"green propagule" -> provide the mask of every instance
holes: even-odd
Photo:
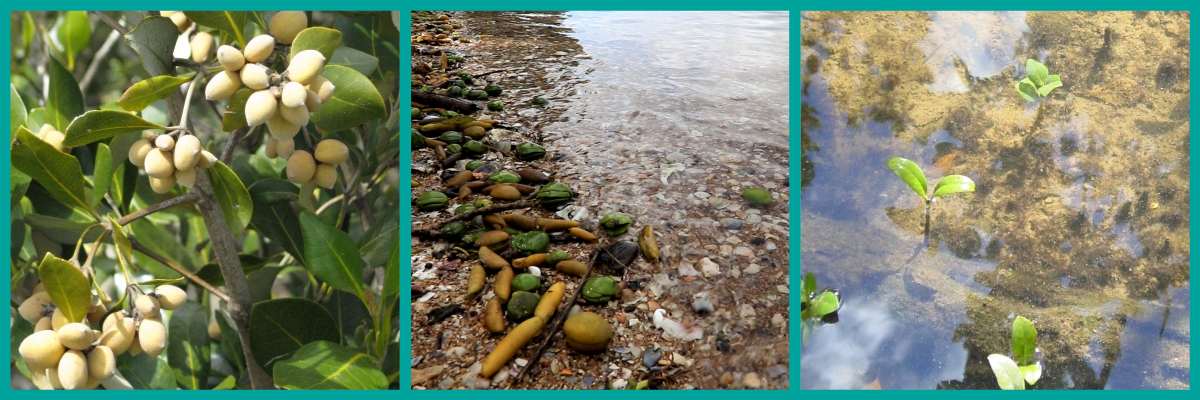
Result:
[[[1011,347],[1013,359],[1001,354],[990,354],[987,359],[997,379],[998,384],[1002,390],[1024,390],[1027,385],[1032,386],[1040,379],[1042,372],[1042,366],[1037,360],[1037,352],[1036,341],[1037,331],[1031,321],[1022,316],[1017,316],[1013,322]]]
[[[802,346],[807,346],[815,325],[819,322],[824,323],[836,323],[836,314],[842,305],[840,294],[836,289],[826,288],[819,291],[816,276],[811,272],[807,272],[801,282],[801,309],[802,331]]]
[[[933,199],[942,196],[961,193],[975,192],[975,183],[970,178],[960,175],[949,175],[938,181],[931,194],[928,190],[927,180],[921,168],[913,161],[900,157],[894,157],[888,161],[887,166],[919,196],[925,201],[925,235],[928,239],[930,222],[930,210]]]

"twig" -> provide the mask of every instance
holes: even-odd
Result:
[[[474,75],[473,78],[480,78],[489,75],[501,72],[504,72],[508,70],[506,69],[501,69],[497,70],[491,71],[477,75]]]
[[[535,199],[528,199],[506,204],[494,204],[489,206],[468,211],[439,222],[432,223],[430,227],[414,229],[411,231],[412,236],[438,236],[440,230],[443,225],[454,221],[469,220],[477,215],[487,214],[514,209],[531,207],[537,204],[539,201]]]
[[[344,194],[340,194],[330,199],[325,203],[316,209],[315,214],[319,215],[326,209],[335,203],[344,199]]]
[[[124,226],[136,220],[158,211],[173,207],[184,203],[197,201],[199,197],[194,191],[185,195],[179,196],[163,201],[154,204],[150,206],[129,214],[123,217],[117,221],[120,226]]]
[[[138,251],[163,264],[174,270],[227,303],[229,302],[229,296],[206,281],[191,273],[181,266],[152,251],[133,238],[130,239],[133,249]]]
[[[93,11],[92,13],[97,16],[116,31],[120,33],[123,36],[127,34],[127,31],[119,22],[115,20],[105,12],[99,11]]]
[[[97,52],[93,58],[85,74],[80,82],[81,91],[86,93],[89,86],[93,79],[98,68],[107,54],[114,46],[121,35],[117,30],[112,30],[108,36],[102,46]]]
[[[222,152],[219,160],[223,163],[228,164],[233,155],[234,150],[237,142],[241,137],[243,135],[247,133],[251,128],[247,127],[243,127],[236,130],[231,133],[229,140]]]
[[[528,362],[510,382],[506,389],[511,389],[526,373],[530,369],[534,366],[541,356],[558,331],[566,316],[567,312],[556,312],[556,314],[552,322],[548,324],[549,330],[547,330],[545,338]],[[596,263],[600,252],[596,251],[593,255],[589,263],[587,271],[582,275],[575,291],[570,301],[566,303],[568,309],[577,301],[583,287],[584,283],[588,278]],[[606,248],[601,249],[607,252]]]
[[[207,75],[203,69],[199,69],[189,86],[184,98],[183,109],[179,124],[185,130],[187,130],[187,125],[188,113],[191,101],[190,101],[194,92],[195,87],[198,86],[200,79]]]

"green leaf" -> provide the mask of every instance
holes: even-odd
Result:
[[[220,348],[225,357],[236,370],[239,376],[245,372],[246,364],[242,342],[238,332],[233,326],[225,311],[216,309],[214,317],[220,329],[221,333]]]
[[[54,301],[54,303],[67,319],[72,322],[81,322],[86,318],[91,302],[91,287],[87,278],[79,268],[67,261],[47,254],[42,260],[38,268],[38,275],[46,291]]]
[[[935,185],[934,192],[932,196],[936,197],[960,193],[974,192],[975,188],[975,183],[968,177],[960,175],[951,175],[943,178]]]
[[[338,18],[336,26],[343,34],[343,45],[362,51],[376,57],[379,61],[381,73],[392,71],[398,72],[400,63],[398,40],[399,36],[389,18],[376,14],[363,14]]]
[[[364,75],[370,75],[377,67],[379,63],[378,58],[359,50],[347,47],[338,47],[333,53],[327,64],[330,65],[340,65],[352,68]]]
[[[276,179],[261,180],[251,185],[248,189],[252,198],[254,210],[251,219],[251,225],[271,241],[279,245],[302,264],[306,264],[304,248],[304,241],[299,221],[290,204],[286,201],[281,201],[281,196],[297,196],[298,188],[290,182]]]
[[[816,292],[817,286],[817,280],[814,274],[810,271],[805,274],[804,278],[801,283],[801,296],[803,301],[806,301],[812,297],[812,294]]]
[[[65,132],[70,121],[84,112],[83,96],[76,80],[69,69],[63,66],[57,59],[50,57],[48,62],[49,90],[46,106],[45,122],[51,124],[55,129]]]
[[[214,390],[230,390],[235,388],[236,384],[236,378],[232,375],[228,375],[216,386],[211,389]]]
[[[1020,366],[1018,367],[1026,383],[1031,386],[1035,384],[1040,379],[1042,371],[1041,365],[1035,364],[1030,364],[1032,365]]]
[[[222,130],[226,132],[231,132],[248,125],[245,115],[245,106],[249,97],[254,91],[248,88],[242,88],[237,91],[228,100],[224,115],[222,117]]]
[[[142,352],[135,356],[125,353],[117,357],[116,368],[126,379],[134,389],[169,390],[177,389],[174,375],[169,365],[159,357],[151,357]]]
[[[10,83],[10,135],[15,136],[18,128],[22,126],[26,123],[26,119],[28,115],[24,103],[16,89],[15,85]]]
[[[342,291],[334,291],[322,304],[335,320],[344,341],[338,343],[344,343],[349,346],[359,347],[363,344],[355,341],[355,330],[360,326],[371,328],[371,315],[362,301],[350,293]]]
[[[810,304],[810,307],[815,317],[822,317],[833,312],[837,311],[840,306],[839,301],[835,293],[828,291],[826,291],[819,294],[813,298]]]
[[[16,205],[20,203],[21,198],[24,197],[25,193],[33,179],[18,170],[12,169],[14,170],[10,170],[10,193],[11,197],[10,202],[10,207],[16,207]]]
[[[181,388],[193,390],[205,389],[209,386],[207,382],[211,369],[211,349],[209,345],[209,337],[207,333],[208,319],[204,307],[195,302],[185,302],[182,306],[174,311],[170,318],[167,352],[169,363],[173,371],[177,383]]]
[[[168,231],[162,225],[157,225],[149,219],[143,218],[132,222],[127,227],[131,229],[133,238],[145,247],[171,261],[182,266],[189,271],[195,271],[196,265],[192,257],[193,253],[189,251],[182,245],[174,234]],[[177,278],[179,274],[154,260],[147,257],[139,257],[137,261],[139,267],[153,272],[156,277],[165,278]]]
[[[38,138],[29,129],[19,128],[16,141],[12,145],[11,150],[12,166],[29,176],[43,186],[55,199],[69,206],[76,206],[94,215],[96,214],[84,192],[85,184],[80,163],[75,157],[62,152]]]
[[[397,293],[399,289],[400,262],[399,255],[400,250],[399,241],[392,241],[392,248],[390,255],[386,264],[384,284],[381,292],[384,297]]]
[[[1043,86],[1039,87],[1037,91],[1040,96],[1046,97],[1055,89],[1062,86],[1062,82],[1058,75],[1051,75],[1047,78],[1047,82]]]
[[[244,48],[247,41],[244,29],[247,19],[248,11],[183,11],[187,18],[196,23],[205,26],[214,28],[223,31],[232,35],[237,42],[239,48]]]
[[[1028,59],[1026,63],[1026,73],[1028,78],[1032,81],[1034,85],[1039,87],[1046,84],[1048,73],[1048,69],[1041,63],[1032,59]]]
[[[253,210],[250,194],[236,174],[228,166],[218,161],[213,167],[208,169],[209,174],[217,200],[223,211],[226,221],[231,233],[238,236],[251,221]]]
[[[87,46],[91,33],[91,28],[86,11],[66,11],[61,13],[57,24],[53,29],[56,39],[55,43],[56,48],[66,56],[68,63],[68,68],[73,70],[76,57],[83,48]]]
[[[279,179],[279,174],[271,165],[267,158],[256,154],[238,154],[232,161],[231,168],[239,178],[246,185],[252,185],[260,180],[271,179]]]
[[[321,75],[328,79],[336,87],[330,100],[322,104],[316,112],[312,114],[311,119],[319,130],[323,133],[345,130],[369,121],[385,117],[386,111],[382,97],[374,85],[366,76],[351,68],[338,65],[328,65],[323,68]]]
[[[1012,332],[1012,348],[1014,360],[1018,365],[1028,365],[1032,361],[1035,354],[1037,332],[1032,322],[1023,316],[1017,316],[1013,323]]]
[[[36,22],[35,22],[30,11],[23,12],[22,33],[22,46],[24,51],[27,52],[31,44],[32,44],[35,33]]]
[[[199,278],[204,280],[214,286],[223,286],[225,283],[223,275],[218,264],[214,263],[207,263],[194,274]],[[268,260],[256,256],[251,254],[239,254],[238,257],[244,274],[247,275],[264,267]]]
[[[359,240],[360,254],[369,267],[378,267],[387,262],[394,243],[398,242],[399,220],[397,215],[399,208],[390,207],[376,214],[376,223],[360,236]]]
[[[332,60],[335,51],[339,46],[341,42],[342,32],[333,29],[322,27],[312,27],[301,30],[294,40],[288,58],[289,60],[301,51],[313,49],[319,51],[325,58],[329,64],[328,60]]]
[[[912,161],[901,157],[894,157],[887,162],[888,167],[908,185],[919,196],[924,200],[927,196],[927,181],[925,176],[919,166]]]
[[[118,135],[107,144],[111,151],[112,164],[115,168],[125,163],[128,159],[129,150],[135,142],[143,138],[142,135]],[[130,167],[137,168],[131,164]]]
[[[40,129],[46,122],[46,110],[42,107],[35,107],[30,109],[26,121],[25,126],[31,130],[36,129],[40,130]]]
[[[178,28],[169,18],[158,16],[150,16],[140,21],[136,27],[125,35],[126,42],[138,55],[150,76],[174,75],[173,61],[173,54],[179,33]]]
[[[193,73],[186,76],[172,76],[166,75],[153,77],[137,82],[129,88],[117,102],[124,109],[130,111],[140,111],[156,101],[170,97],[181,85],[191,80]]]
[[[300,216],[307,261],[306,265],[317,278],[335,288],[356,294],[359,298],[363,298],[364,290],[362,278],[363,270],[363,262],[358,249],[352,238],[346,233],[325,224],[312,213],[306,210]]]
[[[388,380],[375,364],[374,359],[364,354],[336,344],[324,341],[316,341],[308,344],[298,350],[293,356],[277,365],[273,374],[276,384],[287,389],[314,389],[321,390],[338,389],[361,390],[387,390]]]
[[[96,206],[101,203],[113,180],[113,167],[112,156],[108,145],[101,143],[96,148],[95,163],[93,173],[94,188],[93,193],[93,202]]]
[[[1017,81],[1016,87],[1018,92],[1020,96],[1028,102],[1035,102],[1039,94],[1036,88],[1032,82],[1029,78],[1025,78],[1018,82]]]
[[[1015,362],[1004,355],[998,354],[992,354],[988,356],[988,361],[996,377],[1000,388],[1004,390],[1024,390],[1024,381],[1021,372]]]
[[[54,241],[60,243],[70,243],[74,244],[86,230],[87,236],[83,239],[86,241],[95,241],[104,230],[96,227],[98,224],[91,222],[85,222],[66,219],[40,214],[27,214],[24,221],[33,228]]]
[[[812,324],[805,320],[802,323],[802,346],[807,346],[811,339],[811,335],[813,328]]]
[[[312,300],[301,298],[285,298],[265,301],[252,305],[249,333],[251,351],[257,363],[270,374],[277,361],[282,360],[309,343],[321,340],[339,343],[340,337],[336,323],[328,311]]]
[[[165,127],[152,123],[128,112],[109,110],[94,110],[86,113],[72,121],[70,125],[65,132],[66,137],[63,142],[65,146],[76,147],[128,133],[139,133],[145,130],[157,129],[162,131]]]

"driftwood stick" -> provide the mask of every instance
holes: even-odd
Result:
[[[428,227],[416,228],[412,230],[411,236],[420,236],[435,237],[439,236],[441,227],[451,222],[469,220],[477,215],[490,214],[508,210],[531,207],[539,203],[537,199],[528,199],[511,203],[503,204],[494,204],[489,206],[468,211],[438,222],[432,223]]]
[[[540,345],[529,361],[509,383],[507,389],[511,389],[537,362],[561,327],[568,313],[560,311],[555,314],[553,321],[548,324],[545,337]],[[595,265],[601,250],[607,252],[607,248],[603,248],[594,253],[589,263],[588,268],[584,275],[580,278],[579,282],[569,302],[565,302],[567,311],[577,301],[583,287],[584,283],[588,278]]]
[[[410,89],[411,93],[411,101],[420,103],[430,107],[450,109],[461,114],[470,114],[482,108],[479,105],[470,101],[437,94],[419,91],[420,90]]]

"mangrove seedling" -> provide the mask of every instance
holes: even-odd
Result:
[[[960,175],[950,175],[943,178],[937,183],[932,192],[929,192],[926,178],[923,172],[915,162],[901,157],[894,157],[888,161],[887,166],[919,196],[924,200],[926,206],[925,213],[925,236],[928,237],[930,221],[930,208],[934,198],[942,196],[960,193],[975,192],[975,183],[970,178]]]
[[[1033,102],[1040,98],[1048,97],[1051,92],[1062,85],[1059,75],[1049,75],[1047,67],[1039,62],[1029,58],[1026,63],[1026,78],[1016,83],[1016,88],[1021,97],[1028,102]]]
[[[1026,384],[1033,385],[1041,378],[1042,367],[1036,356],[1039,351],[1036,347],[1036,340],[1037,332],[1031,321],[1022,316],[1017,316],[1013,323],[1012,334],[1012,351],[1013,359],[1001,354],[992,354],[988,356],[989,363],[996,377],[1000,388],[1004,390],[1025,390]]]
[[[816,278],[812,272],[807,272],[801,282],[801,308],[802,330],[802,346],[806,346],[809,342],[812,331],[817,324],[832,324],[838,321],[837,312],[841,306],[840,293],[835,289],[826,288],[818,292],[818,286]]]

